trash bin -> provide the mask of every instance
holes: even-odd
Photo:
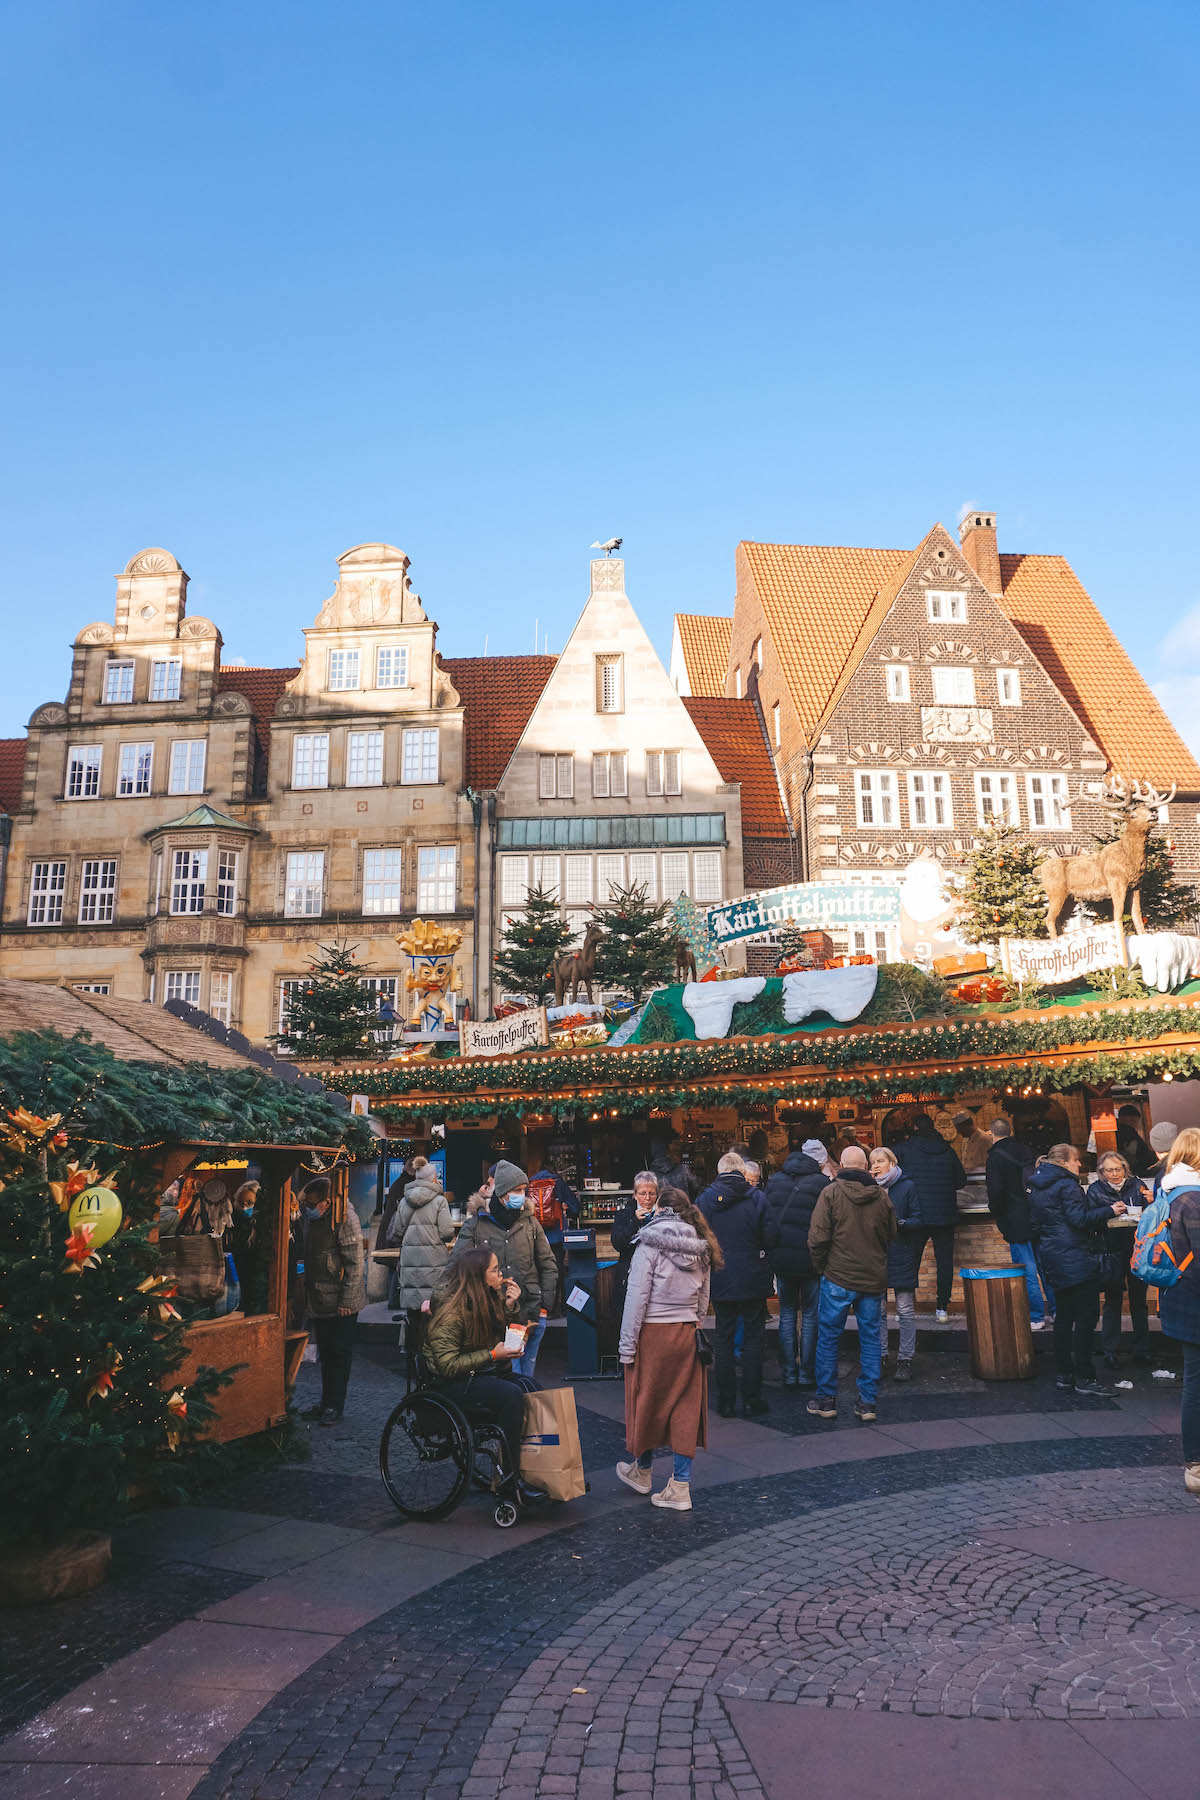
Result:
[[[1034,1357],[1025,1273],[1019,1266],[961,1269],[972,1376],[985,1380],[1013,1380],[1031,1378],[1034,1373]]]

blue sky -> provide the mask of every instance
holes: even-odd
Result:
[[[294,659],[346,546],[379,537],[403,546],[446,653],[533,649],[535,618],[559,648],[585,596],[590,541],[623,534],[629,591],[665,656],[674,610],[729,610],[739,538],[908,545],[969,502],[997,509],[1002,548],[1066,553],[1186,730],[1200,709],[1200,617],[1196,576],[1197,12],[1186,4],[849,4],[429,5],[210,0],[202,7],[47,0],[7,10],[0,69],[4,154],[3,604],[12,654],[0,661],[0,732],[18,733],[35,703],[65,692],[71,638],[86,621],[112,617],[113,575],[145,544],[167,545],[192,575],[191,608],[217,620],[229,656],[266,664]]]

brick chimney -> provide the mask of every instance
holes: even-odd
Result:
[[[973,509],[965,515],[959,527],[961,547],[964,555],[988,591],[996,596],[1002,592],[1001,570],[997,545],[996,516],[993,512]]]

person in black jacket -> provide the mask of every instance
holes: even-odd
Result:
[[[900,1382],[910,1381],[916,1345],[916,1290],[918,1285],[920,1256],[916,1245],[923,1242],[919,1197],[914,1183],[903,1173],[893,1152],[882,1145],[870,1150],[867,1172],[888,1195],[896,1218],[897,1232],[887,1248],[887,1285],[894,1293],[899,1327],[897,1356],[894,1366],[894,1379]]]
[[[1152,1360],[1146,1285],[1128,1266],[1136,1228],[1129,1226],[1111,1235],[1117,1240],[1114,1275],[1103,1288],[1103,1311],[1100,1330],[1102,1351],[1106,1366],[1117,1368],[1121,1341],[1123,1298],[1127,1288],[1132,1331],[1132,1355],[1134,1360],[1145,1363]],[[1110,1150],[1099,1157],[1096,1178],[1086,1190],[1089,1201],[1110,1205],[1117,1200],[1125,1201],[1127,1211],[1140,1208],[1146,1203],[1143,1187],[1123,1156]]]
[[[1134,1175],[1141,1176],[1151,1176],[1157,1171],[1160,1159],[1141,1135],[1142,1113],[1138,1105],[1126,1104],[1119,1108],[1117,1116],[1116,1137],[1116,1149],[1125,1159]]]
[[[966,1174],[953,1147],[941,1136],[927,1114],[918,1111],[910,1121],[910,1133],[894,1150],[902,1171],[917,1187],[923,1231],[916,1252],[919,1268],[927,1244],[932,1240],[937,1269],[936,1318],[943,1323],[947,1320],[953,1278],[954,1256],[954,1230],[958,1216],[958,1190],[966,1184]]]
[[[808,1231],[817,1197],[829,1180],[819,1163],[799,1150],[790,1151],[779,1171],[770,1176],[763,1195],[779,1231],[779,1246],[770,1254],[779,1298],[778,1352],[783,1387],[814,1388],[820,1282],[808,1251]]]
[[[999,1115],[990,1123],[990,1134],[993,1141],[985,1169],[985,1179],[991,1216],[1008,1243],[1014,1260],[1025,1272],[1031,1324],[1033,1331],[1045,1330],[1047,1313],[1054,1315],[1054,1293],[1041,1271],[1031,1237],[1031,1213],[1027,1182],[1036,1159],[1030,1148],[1013,1137],[1011,1122]]]
[[[1058,1387],[1089,1395],[1105,1395],[1110,1391],[1095,1380],[1092,1347],[1100,1309],[1102,1262],[1096,1235],[1111,1217],[1124,1215],[1126,1202],[1101,1203],[1089,1199],[1081,1186],[1082,1159],[1072,1144],[1053,1146],[1029,1176],[1033,1234],[1056,1295],[1054,1343]]]
[[[743,1321],[742,1387],[744,1416],[759,1416],[769,1411],[762,1393],[762,1369],[768,1297],[773,1289],[773,1275],[768,1257],[778,1244],[780,1232],[762,1193],[746,1184],[742,1157],[731,1151],[720,1159],[716,1181],[700,1195],[697,1206],[713,1230],[724,1258],[724,1267],[713,1271],[711,1297],[716,1323],[715,1368],[719,1415],[730,1418],[735,1411],[736,1373],[734,1342],[739,1319]]]
[[[618,1253],[618,1266],[616,1278],[617,1291],[614,1300],[618,1316],[623,1310],[631,1263],[636,1245],[637,1233],[654,1210],[661,1189],[659,1180],[653,1172],[644,1169],[635,1175],[632,1194],[614,1217],[610,1230],[611,1247]]]

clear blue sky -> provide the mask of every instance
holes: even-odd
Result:
[[[908,545],[969,502],[997,509],[1002,548],[1066,553],[1151,678],[1167,677],[1178,723],[1200,711],[1200,618],[1196,575],[1197,11],[1188,3],[951,5],[446,3],[208,0],[202,5],[45,0],[8,8],[2,48],[4,441],[2,594],[9,652],[0,663],[0,732],[18,733],[35,703],[65,693],[70,640],[85,622],[112,617],[113,576],[139,547],[165,544],[192,574],[191,607],[216,619],[231,657],[276,664],[295,657],[346,546],[379,537],[403,546],[448,654],[532,649],[535,616],[559,648],[585,596],[590,540],[623,534],[630,592],[665,656],[674,610],[729,610],[739,538]]]

